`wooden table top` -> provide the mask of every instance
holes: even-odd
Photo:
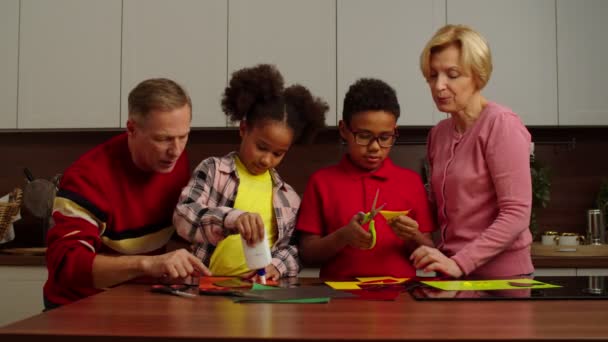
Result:
[[[46,341],[85,341],[111,340],[112,342],[153,340],[172,341],[250,341],[254,340],[297,341],[337,340],[344,341],[421,341],[425,340],[450,341],[490,340],[513,341],[546,340],[577,341],[587,339],[608,341],[608,300],[476,301],[416,301],[407,293],[401,294],[396,301],[369,301],[350,299],[333,299],[327,304],[236,304],[227,298],[202,296],[192,299],[149,292],[149,285],[129,285],[118,287],[69,305],[0,328],[0,340],[8,341],[39,339]]]

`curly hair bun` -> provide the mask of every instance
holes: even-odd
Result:
[[[296,133],[296,143],[303,142],[310,142],[314,137],[317,131],[325,126],[325,114],[329,108],[328,104],[320,98],[314,97],[306,87],[296,84],[286,89],[284,94],[286,102],[295,109],[295,113],[299,113],[299,115],[292,115],[288,117],[288,121]]]
[[[253,67],[241,69],[233,73],[228,87],[225,88],[221,103],[224,113],[233,121],[244,120],[256,104],[264,104],[272,102],[281,97],[284,85],[284,81],[282,76],[275,66],[268,64],[260,64]]]

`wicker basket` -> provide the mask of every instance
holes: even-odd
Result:
[[[3,240],[8,230],[16,215],[19,213],[23,195],[22,190],[16,187],[9,196],[9,202],[0,202],[0,240]]]

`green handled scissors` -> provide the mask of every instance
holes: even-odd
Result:
[[[362,225],[368,223],[369,223],[369,231],[372,236],[372,243],[368,249],[374,248],[376,243],[376,237],[375,222],[374,217],[383,209],[386,204],[386,202],[380,206],[376,208],[377,201],[379,196],[379,188],[378,188],[375,195],[371,208],[369,212],[364,214],[363,218],[361,222]]]

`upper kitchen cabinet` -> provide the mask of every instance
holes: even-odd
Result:
[[[226,0],[124,0],[123,30],[122,83],[122,98],[121,125],[125,126],[128,115],[128,95],[132,88],[145,79],[163,77],[172,79],[186,88],[191,97],[193,105],[192,127],[226,127],[226,119],[221,110],[221,94],[226,84],[227,66],[227,15],[228,5]]]
[[[337,7],[337,59],[338,117],[341,117],[343,99],[350,85],[359,78],[370,77],[382,79],[395,88],[399,99],[402,114],[397,124],[407,126],[432,125],[444,116],[439,113],[434,104],[427,84],[419,69],[419,56],[427,41],[438,28],[445,24],[445,0],[431,0],[378,0],[374,1],[360,0],[338,0]]]
[[[606,85],[608,78],[608,69],[606,65],[608,58],[608,22],[606,18],[608,14],[608,1],[602,0],[587,0],[571,1],[557,0],[557,46],[559,86],[559,124],[563,126],[580,125],[608,125],[608,99]]]
[[[448,0],[447,5],[447,22],[454,24],[466,24],[478,30],[487,40],[491,48],[494,68],[489,83],[482,92],[486,98],[512,108],[522,119],[526,125],[557,125],[557,88],[555,0],[508,0]]]
[[[121,6],[122,0],[21,0],[20,30],[18,128],[84,128],[119,127],[120,103]]]
[[[258,0],[254,1],[244,0],[229,0],[228,48],[228,70],[230,74],[240,68],[253,66],[260,63],[275,64],[284,77],[286,85],[297,83],[304,85],[316,96],[323,98],[330,106],[326,121],[328,125],[336,125],[336,11],[336,1],[320,0]]]
[[[0,2],[0,105],[0,129],[13,129],[17,128],[17,95],[18,73],[18,54],[19,4],[19,0],[4,0]]]

